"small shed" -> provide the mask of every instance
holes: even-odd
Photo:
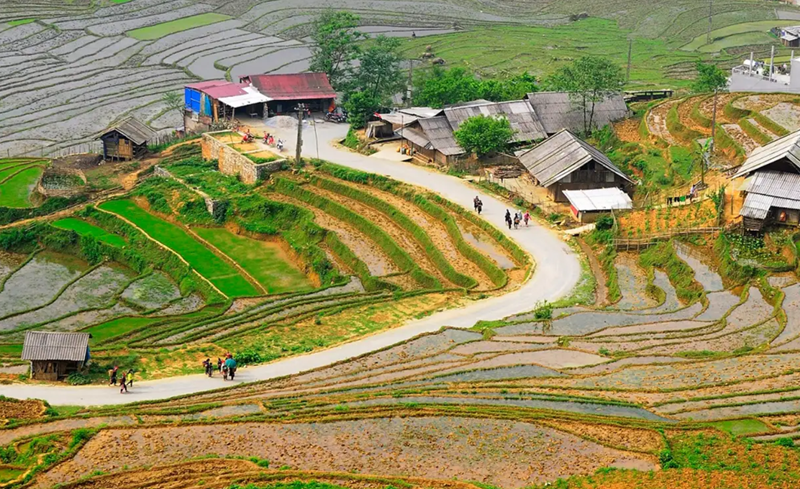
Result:
[[[142,157],[147,152],[147,143],[157,135],[150,127],[134,118],[130,117],[113,126],[100,136],[103,143],[103,156],[105,160],[115,159],[116,160],[130,160]]]
[[[582,223],[591,223],[596,221],[598,217],[606,215],[613,210],[633,209],[632,199],[624,192],[617,188],[603,188],[601,189],[575,190],[564,190],[563,193],[570,204],[571,210],[577,220]]]
[[[567,130],[562,130],[533,148],[519,155],[519,160],[534,178],[537,184],[547,189],[550,199],[556,202],[568,202],[563,191],[570,190],[581,190],[611,188],[628,188],[633,182],[627,175],[614,165],[612,161],[603,153]]]
[[[22,354],[22,359],[31,362],[31,378],[37,380],[46,380],[55,381],[83,368],[90,358],[89,340],[92,336],[88,333],[71,333],[28,331],[25,336]]]
[[[744,226],[747,231],[757,232],[762,230],[766,224],[777,224],[797,227],[800,223],[800,174],[771,171],[758,171],[745,180],[739,191],[747,193],[740,213]]]

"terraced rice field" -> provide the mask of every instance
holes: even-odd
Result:
[[[55,221],[52,225],[58,228],[74,231],[81,236],[92,236],[103,242],[116,247],[125,247],[126,241],[120,236],[110,233],[103,229],[88,222],[79,219],[71,218],[66,218]]]
[[[378,473],[386,477],[414,476],[438,480],[470,480],[502,487],[539,487],[568,476],[572,488],[607,480],[610,485],[619,479],[643,487],[670,487],[680,474],[684,487],[723,487],[769,477],[779,487],[790,487],[797,479],[796,471],[779,469],[800,463],[796,451],[774,445],[774,440],[797,438],[797,348],[800,289],[792,280],[781,280],[785,288],[772,290],[754,285],[731,288],[704,254],[686,242],[675,242],[674,252],[690,269],[703,291],[699,301],[680,303],[671,278],[662,270],[640,270],[645,279],[628,281],[622,296],[647,294],[655,299],[632,310],[573,307],[555,310],[550,321],[522,315],[468,329],[446,328],[352,360],[289,377],[133,407],[87,410],[83,426],[107,425],[72,458],[37,477],[37,487],[67,482],[99,468],[123,479],[144,470],[206,470],[185,461],[187,456],[250,457],[293,469],[295,473],[266,472],[299,481],[311,471],[319,478],[328,473]],[[49,432],[60,420],[6,430],[6,440]],[[248,481],[250,466],[234,468],[233,460],[226,478]],[[105,449],[109,446],[122,447],[126,467]],[[142,423],[134,428],[122,429],[130,422],[119,413],[136,414]],[[249,309],[250,316],[269,311],[269,303]],[[603,466],[634,470],[595,472]],[[706,475],[722,482],[703,485]],[[209,448],[206,439],[220,440]],[[622,259],[620,267],[635,267]],[[659,464],[662,470],[645,475]]]
[[[249,296],[257,295],[257,290],[231,265],[190,236],[186,231],[155,216],[146,212],[131,201],[119,200],[102,203],[100,208],[118,215],[128,220],[159,242],[179,255],[202,275],[214,284],[223,293],[230,297]]]
[[[13,0],[0,4],[0,100],[5,108],[0,116],[0,155],[47,155],[94,140],[97,134],[127,114],[134,116],[164,132],[183,124],[176,112],[167,110],[162,94],[181,90],[185,84],[198,79],[217,79],[259,73],[289,73],[308,69],[310,53],[308,42],[309,26],[323,7],[308,0],[249,1],[232,3],[189,0],[143,0],[65,3],[53,0],[42,0],[33,5]],[[570,1],[539,0],[525,3],[509,0],[494,2],[479,0],[471,4],[418,0],[390,4],[385,0],[336,0],[327,2],[323,8],[348,9],[360,15],[363,32],[410,38],[403,51],[415,60],[428,43],[451,65],[464,65],[488,75],[526,71],[543,76],[572,56],[595,54],[626,62],[628,36],[634,39],[632,86],[687,86],[695,60],[703,57],[730,64],[742,57],[738,39],[721,46],[722,53],[678,50],[696,37],[704,39],[707,24],[704,9],[691,0],[668,3],[625,0],[611,6]],[[759,0],[721,1],[715,5],[714,27],[721,35],[744,36],[756,25],[788,22],[797,11],[791,5],[764,9]],[[547,64],[530,55],[534,51],[548,54]],[[592,18],[575,21],[576,16],[585,12]]]

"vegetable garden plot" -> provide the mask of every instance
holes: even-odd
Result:
[[[66,288],[53,303],[35,310],[0,320],[0,330],[9,330],[48,322],[84,309],[105,307],[132,280],[135,275],[131,270],[118,266],[104,265],[93,270],[76,281]]]
[[[130,201],[122,200],[104,202],[99,208],[115,213],[129,220],[142,229],[154,239],[160,242],[180,255],[194,268],[213,283],[225,294],[232,297],[240,296],[257,295],[256,288],[239,275],[235,268],[203,246],[178,226],[167,222],[143,210]]]
[[[63,287],[80,276],[88,268],[88,264],[72,257],[49,252],[40,252],[7,279],[0,295],[0,317],[43,305],[54,298]]]

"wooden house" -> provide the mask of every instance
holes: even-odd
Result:
[[[130,160],[140,158],[146,153],[148,141],[154,138],[156,134],[153,130],[143,123],[134,118],[126,118],[118,124],[110,128],[104,133],[100,137],[103,144],[103,158],[106,160]]]
[[[800,130],[786,136],[754,150],[733,178],[744,178],[738,189],[745,194],[744,202],[739,214],[743,219],[745,229],[749,231],[760,231],[769,223],[797,226],[800,222]]]
[[[607,156],[569,131],[563,130],[518,156],[521,163],[530,173],[536,183],[547,189],[550,199],[556,202],[569,202],[563,190],[583,190],[605,188],[619,188],[627,192],[633,183],[631,179],[615,166]]]
[[[83,368],[90,358],[89,345],[90,333],[67,333],[28,331],[25,335],[22,354],[22,359],[31,362],[31,378],[37,380],[45,380],[54,381],[65,377]]]

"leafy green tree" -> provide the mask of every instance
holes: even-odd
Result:
[[[707,64],[699,61],[696,66],[698,76],[692,86],[692,90],[697,93],[703,93],[723,91],[727,90],[727,84],[728,78],[726,73],[714,64]]]
[[[468,153],[474,153],[479,157],[505,150],[515,134],[507,118],[497,117],[475,116],[464,121],[454,133],[455,138],[459,145]]]
[[[310,66],[311,71],[322,72],[327,74],[333,87],[338,90],[342,88],[342,84],[348,80],[352,72],[352,62],[357,58],[360,51],[358,42],[366,39],[366,35],[356,30],[359,21],[359,17],[349,12],[341,11],[325,10],[314,23],[311,37],[314,41]]]
[[[418,77],[414,97],[415,104],[437,107],[470,101],[483,98],[492,101],[517,100],[523,98],[526,94],[537,90],[535,77],[527,73],[503,79],[496,79],[480,80],[472,73],[463,68],[453,68],[448,70],[435,65],[432,70]]]
[[[435,65],[432,70],[418,77],[414,97],[415,104],[433,107],[437,107],[474,100],[480,98],[481,90],[480,82],[464,68],[453,68],[448,70]]]
[[[584,127],[584,133],[589,134],[594,126],[594,114],[596,104],[601,103],[620,90],[624,82],[624,76],[621,68],[609,60],[604,58],[587,56],[579,58],[572,63],[558,69],[549,79],[549,86],[556,90],[569,92],[571,101],[583,111]]]
[[[375,96],[371,93],[366,91],[357,91],[349,94],[343,105],[347,113],[348,122],[355,128],[363,128],[366,124],[372,114],[379,110],[383,105],[380,97]]]
[[[183,95],[179,92],[167,92],[162,95],[162,101],[166,107],[168,112],[176,112],[180,114],[181,119],[183,119],[184,112],[185,108],[185,101]]]
[[[359,54],[357,67],[351,84],[353,89],[369,93],[374,98],[385,100],[404,89],[404,82],[401,67],[402,56],[398,53],[401,43],[400,39],[379,35]]]

